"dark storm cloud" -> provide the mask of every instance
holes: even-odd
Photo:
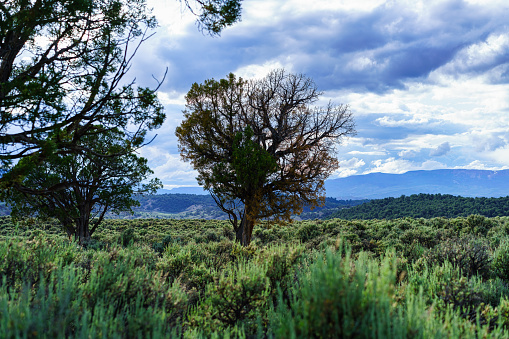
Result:
[[[169,66],[168,78],[164,89],[187,90],[193,82],[199,82],[212,77],[219,78],[241,67],[254,64],[262,64],[268,60],[276,60],[285,65],[289,65],[296,72],[302,72],[313,78],[322,90],[342,88],[357,91],[370,91],[380,93],[393,89],[402,89],[408,80],[424,81],[431,72],[459,57],[459,63],[450,67],[449,72],[482,72],[509,63],[509,53],[501,53],[483,62],[470,65],[460,60],[469,56],[459,52],[468,46],[484,42],[492,32],[506,30],[507,8],[492,10],[460,1],[449,1],[436,5],[430,4],[422,15],[408,7],[401,6],[397,3],[381,6],[368,13],[346,12],[310,12],[296,16],[289,15],[265,24],[250,23],[245,25],[239,24],[224,32],[220,38],[213,38],[196,33],[196,27],[189,27],[190,33],[176,40],[158,41],[150,56],[158,60],[159,66]],[[154,67],[154,63],[146,62],[144,68]],[[509,78],[506,70],[503,77],[496,80]]]

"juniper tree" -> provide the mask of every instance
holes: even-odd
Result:
[[[67,233],[81,243],[86,242],[101,223],[107,212],[132,211],[132,207],[139,205],[133,194],[153,193],[161,186],[158,179],[147,180],[149,175],[153,173],[147,165],[147,160],[132,152],[122,153],[129,146],[121,131],[113,129],[93,136],[84,136],[78,145],[84,142],[89,150],[65,155],[54,153],[50,155],[42,165],[35,168],[18,183],[16,189],[10,188],[2,192],[3,197],[12,208],[11,215],[16,219],[35,216],[39,218],[56,218]],[[26,162],[30,162],[30,157],[24,157],[15,166],[24,166]]]
[[[186,108],[183,121],[176,131],[183,160],[190,161],[199,174],[197,179],[211,194],[220,208],[227,213],[236,233],[236,239],[243,245],[249,245],[254,225],[261,219],[289,221],[293,215],[301,212],[303,204],[314,206],[322,204],[325,199],[324,181],[338,166],[336,147],[344,138],[356,133],[352,114],[347,105],[329,103],[323,107],[312,107],[321,95],[313,81],[304,75],[287,73],[283,70],[274,70],[261,80],[246,81],[231,74],[226,78],[218,81],[213,79],[207,80],[202,84],[193,84],[186,97]]]
[[[160,126],[164,118],[162,107],[156,99],[155,92],[160,82],[153,88],[137,88],[134,82],[126,78],[134,56],[140,45],[150,36],[149,32],[157,25],[144,0],[6,0],[0,3],[0,185],[10,187],[31,170],[40,165],[54,152],[64,155],[86,151],[87,146],[79,141],[84,137],[97,134],[98,125],[106,132],[112,128],[124,128],[124,137],[134,141],[144,136],[144,132]],[[240,0],[184,1],[182,2],[195,13],[202,30],[218,35],[221,29],[236,22],[240,16]],[[29,159],[23,167],[19,166],[14,171],[13,166],[18,160],[25,158]]]

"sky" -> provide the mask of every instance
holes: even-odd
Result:
[[[219,38],[200,33],[192,14],[185,10],[178,0],[147,0],[160,24],[154,35],[142,46],[133,62],[131,73],[139,85],[152,86],[169,70],[158,95],[166,110],[167,118],[153,142],[139,151],[167,188],[198,185],[195,179],[197,172],[180,158],[175,129],[183,120],[184,97],[193,83],[223,78],[230,72],[247,79],[264,77],[271,69],[280,68],[312,78],[323,93],[318,105],[330,102],[349,105],[355,119],[357,134],[343,141],[336,151],[340,167],[330,178],[334,178],[378,172],[399,173],[416,170],[453,169],[459,168],[496,170],[509,169],[509,19],[509,0],[408,0],[313,0],[243,0],[241,21],[223,31]]]

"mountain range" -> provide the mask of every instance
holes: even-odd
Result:
[[[420,171],[412,171],[400,174],[373,173],[329,180],[325,181],[326,196],[341,199],[376,199],[423,193],[432,194],[447,194],[466,197],[498,197],[509,196],[509,170],[492,171],[488,170],[442,169],[443,170]]]
[[[375,199],[423,193],[432,194],[447,194],[468,197],[501,197],[509,195],[509,170],[492,171],[488,170],[453,169],[441,169],[443,170],[420,171],[412,171],[400,174],[373,173],[326,180],[325,184],[326,196],[341,199]],[[160,190],[160,193],[201,194],[209,194],[200,187],[182,187],[169,190]]]

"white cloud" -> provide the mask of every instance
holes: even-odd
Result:
[[[157,92],[158,98],[163,105],[185,105],[186,101],[185,100],[185,93],[180,93],[174,90],[172,91],[167,92],[159,91]]]
[[[259,79],[265,77],[271,70],[284,68],[286,71],[291,72],[291,64],[283,65],[280,61],[274,60],[270,60],[272,61],[268,61],[261,65],[253,64],[243,66],[234,71],[233,73],[238,76],[247,79]]]
[[[410,171],[413,167],[412,162],[406,160],[391,158],[385,159],[379,159],[371,162],[372,167],[367,171],[366,170],[365,174],[370,173],[374,173],[378,172],[383,173],[390,173],[401,174]]]
[[[351,168],[358,168],[364,166],[365,164],[364,160],[360,159],[354,157],[348,160],[343,160],[339,161],[339,163],[340,167]]]
[[[491,152],[489,152],[484,156],[488,159],[492,161],[489,161],[498,165],[498,168],[508,168],[509,166],[509,146],[506,146],[502,148],[498,148]]]
[[[495,170],[500,169],[495,167],[490,167],[486,165],[479,160],[475,160],[465,166],[456,167],[456,168],[465,169],[487,170]]]
[[[384,116],[375,120],[381,125],[379,126],[390,127],[398,127],[405,126],[420,125],[424,125],[429,123],[429,117],[421,116],[420,117],[417,113],[410,118],[411,119],[404,119],[396,120],[391,117],[387,116]]]
[[[344,177],[354,175],[359,173],[359,169],[365,165],[365,164],[364,160],[355,157],[348,160],[343,160],[339,161],[339,164],[340,168],[331,175],[331,178]]]
[[[371,162],[372,167],[368,170],[364,172],[364,174],[381,172],[379,173],[387,173],[400,174],[405,173],[409,171],[424,170],[431,170],[447,168],[445,164],[435,161],[431,160],[427,160],[421,163],[415,162],[410,161],[402,159],[398,159],[391,157],[392,158],[382,159],[376,160]]]
[[[469,45],[457,53],[453,60],[438,69],[437,72],[443,72],[447,74],[464,74],[467,72],[477,72],[494,67],[498,64],[497,59],[505,56],[509,50],[509,34],[505,33],[494,33],[496,34],[491,34],[482,42]]]
[[[430,156],[438,157],[441,156],[446,155],[451,149],[449,142],[445,142],[441,144],[436,148],[431,150],[430,152]]]
[[[346,168],[343,169],[341,168],[336,171],[330,176],[330,179],[337,178],[341,178],[359,174],[358,170]]]
[[[197,173],[189,163],[183,162],[178,154],[171,154],[168,152],[157,147],[151,146],[145,146],[140,151],[140,155],[148,159],[149,161],[149,165],[154,172],[154,176],[162,180],[164,184],[169,185],[171,184],[179,186],[196,186],[196,181]]]
[[[346,154],[356,155],[373,156],[375,156],[386,155],[387,153],[383,151],[350,151]]]
[[[416,156],[417,154],[418,153],[413,150],[406,149],[399,152],[398,151],[398,156],[404,158],[412,158]]]

